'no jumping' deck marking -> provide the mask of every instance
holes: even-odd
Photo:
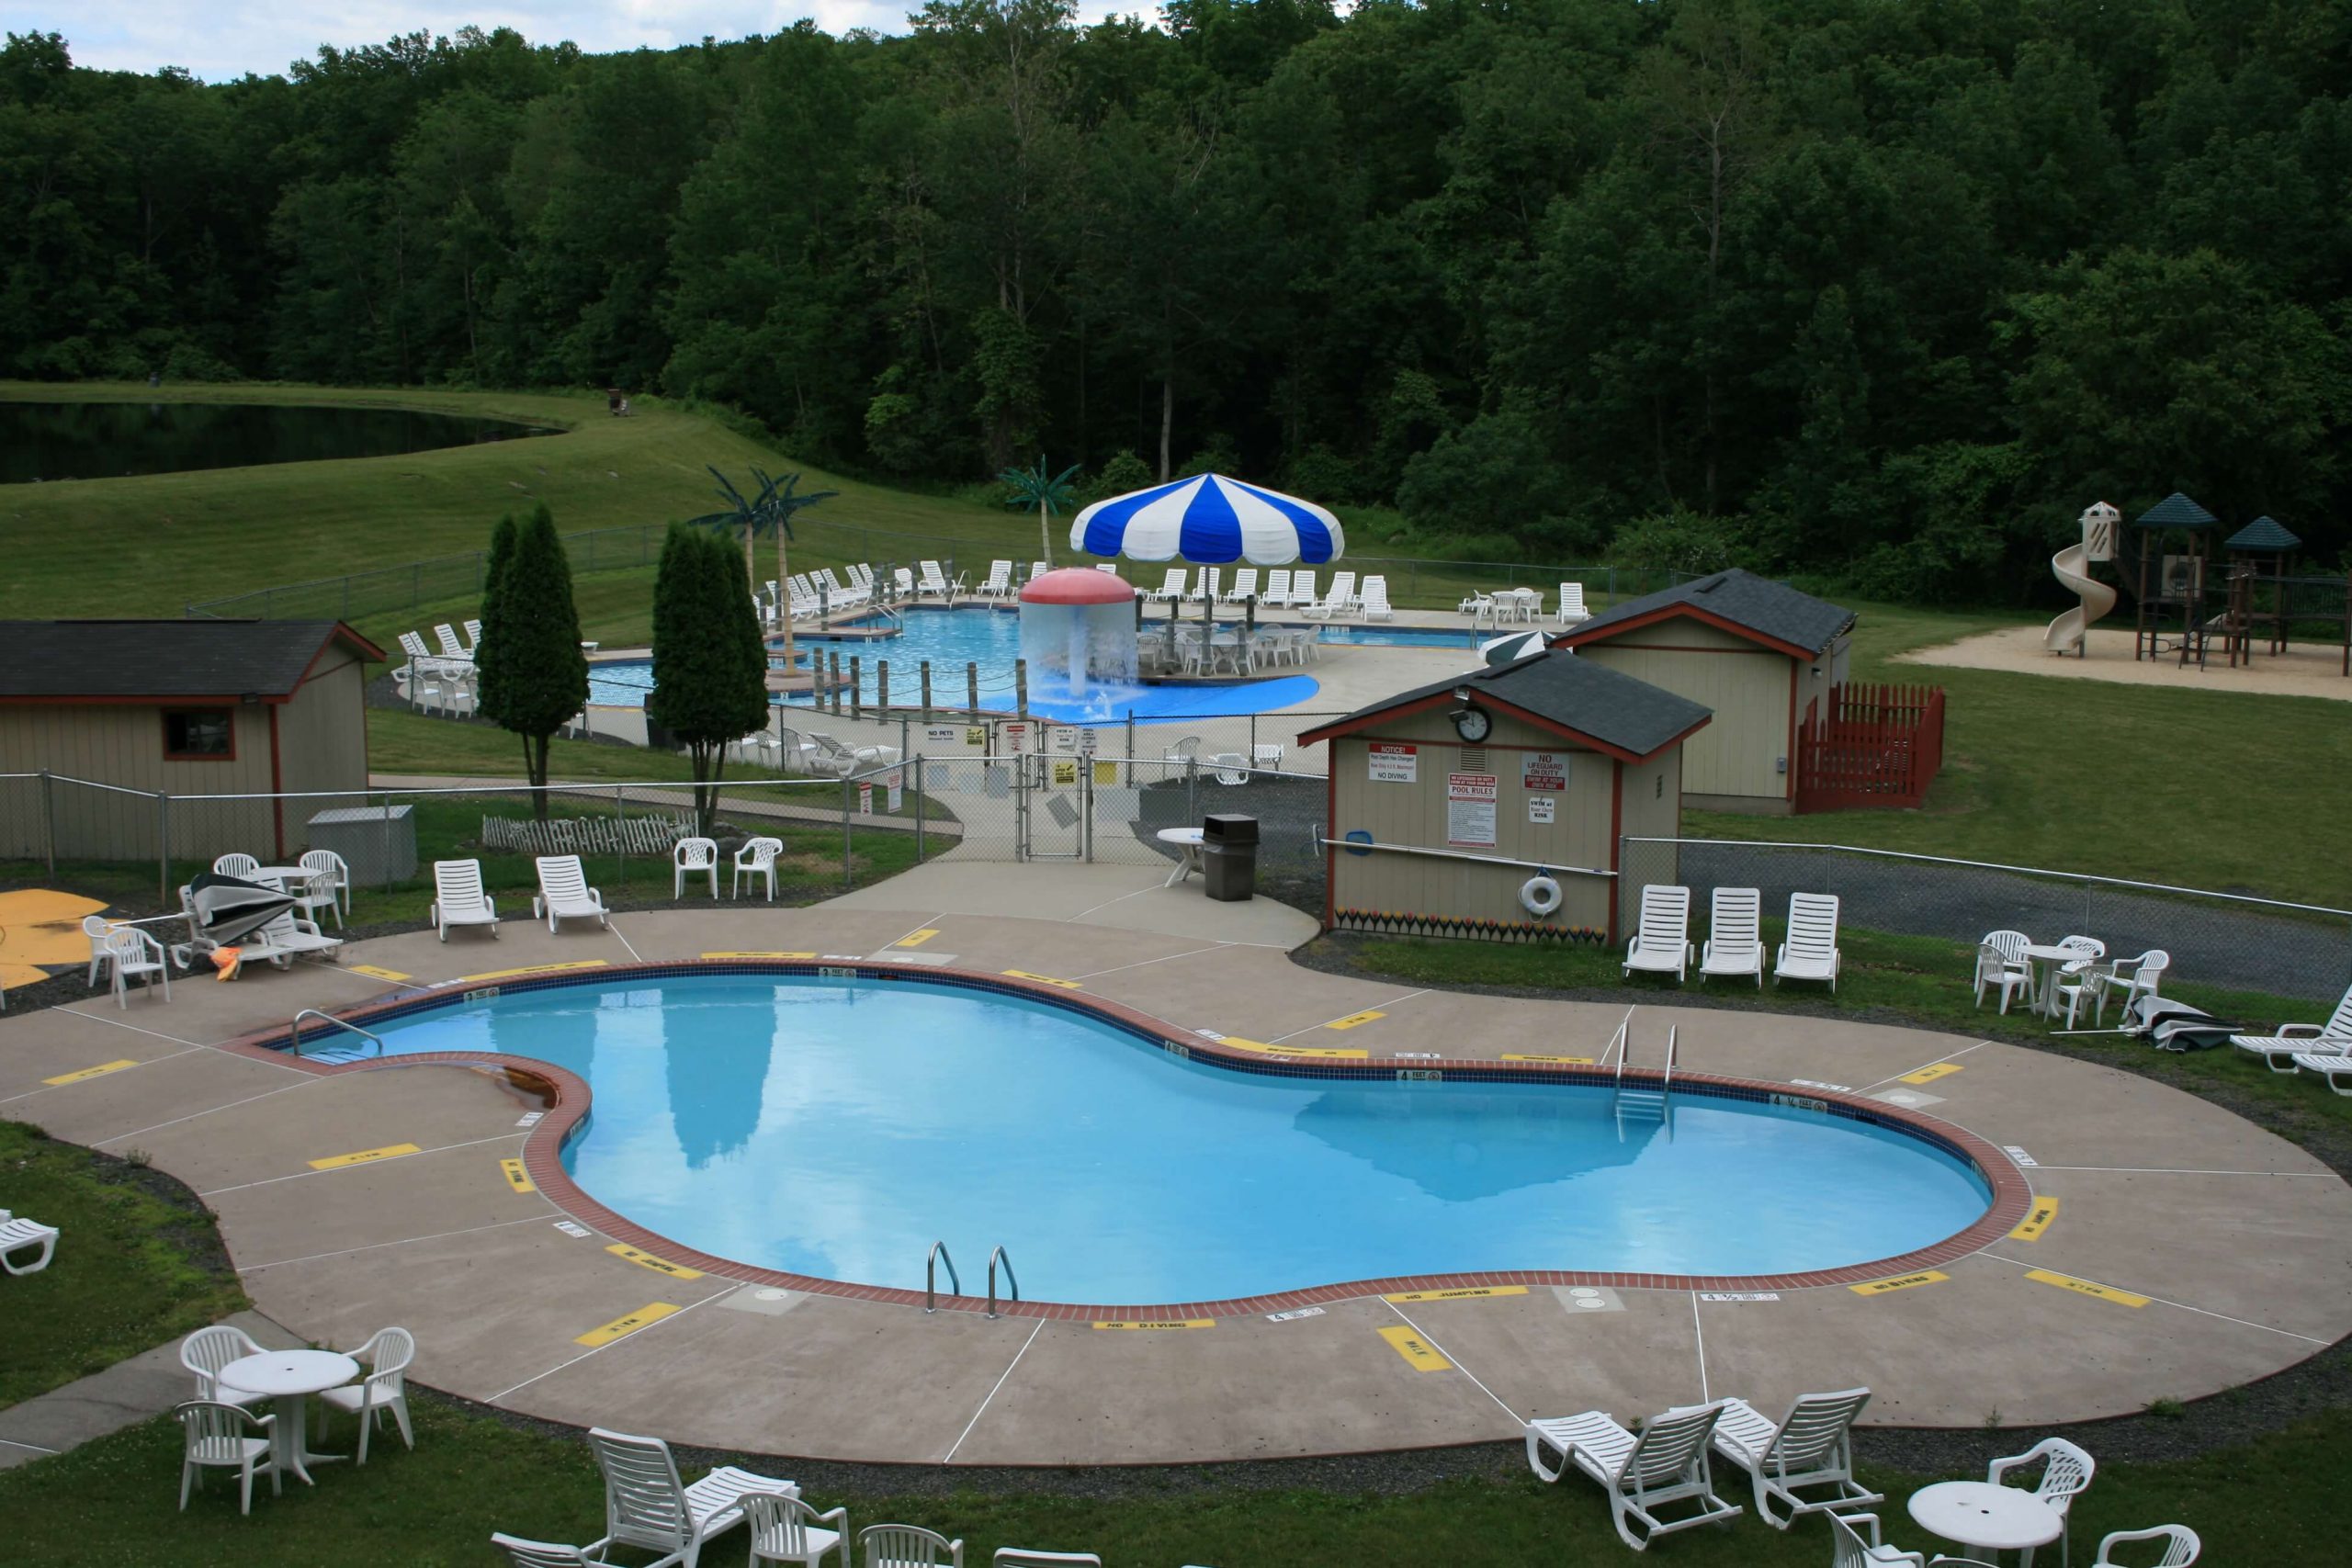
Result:
[[[1215,1326],[1215,1319],[1189,1319],[1185,1320],[1100,1320],[1092,1323],[1092,1328],[1099,1331],[1155,1331],[1204,1329]]]
[[[392,982],[406,981],[413,977],[408,974],[375,965],[356,964],[347,966],[347,972]]]
[[[518,1158],[503,1158],[499,1162],[503,1176],[513,1190],[519,1194],[528,1194],[537,1190],[527,1173],[523,1161]]]
[[[2027,1279],[2090,1297],[2133,1308],[2144,1307],[2152,1298],[2046,1269],[2036,1269],[2026,1271]]]
[[[323,1170],[355,1166],[421,1153],[420,1146],[413,1143],[402,1143],[386,1146],[311,1160],[309,1164],[313,1170]]]
[[[819,955],[813,951],[721,951],[703,953],[700,956],[706,961],[731,960],[811,961]]]
[[[1866,1296],[1873,1296],[1948,1280],[1950,1276],[1941,1270],[1928,1269],[1892,1278],[1855,1284],[1849,1287],[1853,1292]]]
[[[455,987],[536,975],[594,969],[607,966],[606,960],[584,960],[531,965],[464,976],[447,983]]]
[[[684,1280],[691,1280],[705,1277],[703,1272],[671,1261],[625,1244],[612,1244],[605,1249],[609,1253],[639,1266]]]
[[[1584,1056],[1512,1054],[1502,1054],[1498,1059],[1508,1062],[1536,1063],[1560,1065],[1595,1065],[1595,1058]]]
[[[1476,1298],[1522,1296],[1528,1293],[1528,1287],[1508,1285],[1501,1286],[1453,1288],[1385,1294],[1382,1301],[1392,1303],[1410,1303]]]
[[[2059,1198],[2052,1195],[2036,1195],[2025,1219],[2009,1233],[2011,1238],[2025,1241],[2038,1241],[2055,1218],[2059,1208]]]
[[[1066,989],[1075,990],[1084,988],[1080,982],[1014,969],[1000,972],[1006,976],[1019,978]]]
[[[1295,1047],[1285,1044],[1271,1043],[1236,1036],[1222,1036],[1218,1043],[1252,1054],[1329,1059],[1368,1059],[1368,1051],[1357,1048],[1311,1047]]]

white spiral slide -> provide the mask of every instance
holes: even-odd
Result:
[[[2088,625],[2102,618],[2113,608],[2118,597],[2116,590],[2088,575],[2090,561],[2113,559],[2119,513],[2102,502],[2085,511],[2082,519],[2084,539],[2063,549],[2052,558],[2052,570],[2059,583],[2078,595],[2080,604],[2063,612],[2050,623],[2045,634],[2045,650],[2063,655],[2070,650],[2081,656],[2086,653],[2086,635]]]

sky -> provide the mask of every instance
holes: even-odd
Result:
[[[571,40],[591,52],[691,44],[708,35],[724,39],[782,31],[805,16],[835,35],[859,27],[900,33],[919,0],[490,0],[469,6],[430,0],[341,0],[328,6],[290,0],[0,0],[0,32],[63,34],[77,65],[146,72],[178,65],[205,80],[231,79],[246,73],[283,73],[293,60],[311,58],[321,42],[344,47],[375,43],[420,29],[448,36],[469,22],[488,30],[509,26],[537,44]],[[1090,22],[1114,12],[1150,15],[1156,7],[1138,0],[1080,0],[1080,19]]]

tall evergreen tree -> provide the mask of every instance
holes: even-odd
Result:
[[[504,656],[506,616],[503,596],[520,534],[512,513],[503,515],[495,526],[486,558],[480,615],[481,628],[476,638],[475,666],[478,711],[492,716],[503,710],[509,662]]]
[[[687,747],[694,776],[697,832],[710,832],[727,746],[768,722],[764,651],[758,615],[728,540],[688,525],[675,523],[668,531],[657,570],[653,614],[653,687],[644,703],[649,721],[661,725]]]
[[[486,596],[483,641],[498,648],[492,660],[495,675],[479,689],[479,710],[522,739],[527,776],[534,787],[535,814],[546,819],[548,742],[555,732],[584,706],[590,688],[568,558],[549,511],[543,502],[516,532],[510,554]]]

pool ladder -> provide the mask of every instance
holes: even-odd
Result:
[[[296,1057],[302,1057],[301,1024],[305,1018],[316,1019],[372,1043],[377,1055],[381,1055],[383,1047],[379,1036],[341,1019],[315,1009],[304,1009],[296,1014],[289,1028],[289,1049]],[[323,1059],[334,1061],[356,1061],[362,1058],[352,1047],[341,1047],[322,1055]]]
[[[1006,1300],[1016,1303],[1022,1298],[1009,1251],[1001,1244],[992,1250],[988,1261],[988,1295],[987,1316],[992,1319],[999,1317],[997,1275],[1001,1263],[1010,1293]],[[945,1243],[941,1239],[931,1246],[926,1261],[926,1313],[935,1311],[936,1293],[935,1280],[936,1267],[943,1261],[946,1264],[951,1281],[950,1295],[961,1296],[960,1280]]]
[[[1624,1080],[1625,1057],[1629,1055],[1630,1035],[1622,1023],[1613,1091],[1613,1109],[1619,1119],[1653,1119],[1662,1123],[1668,1120],[1679,1041],[1679,1026],[1670,1026],[1664,1071],[1656,1088],[1645,1087],[1638,1078],[1630,1088]]]

